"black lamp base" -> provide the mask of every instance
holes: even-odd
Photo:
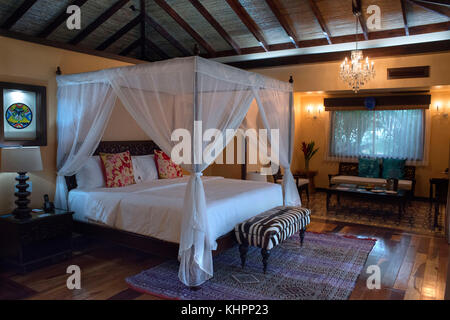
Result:
[[[31,218],[31,208],[27,207],[30,202],[28,198],[31,192],[26,191],[29,186],[26,182],[29,178],[26,174],[26,172],[19,172],[17,177],[14,179],[19,182],[16,186],[18,191],[14,193],[17,198],[15,202],[17,206],[13,212],[14,218],[22,220]]]

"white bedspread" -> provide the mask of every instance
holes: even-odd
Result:
[[[75,220],[99,223],[115,228],[172,242],[179,243],[183,202],[188,177],[176,179],[161,179],[119,188],[73,189],[69,194],[69,208],[75,212]],[[206,195],[209,225],[211,233],[216,239],[232,230],[236,224],[283,203],[281,185],[261,182],[227,179],[220,177],[202,177]]]

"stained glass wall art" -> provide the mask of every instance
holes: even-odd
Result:
[[[4,146],[44,146],[47,144],[46,107],[46,87],[26,84],[0,82],[0,108],[1,112],[0,123],[0,148]]]
[[[35,118],[36,112],[36,93],[34,92],[10,89],[3,89],[3,109],[4,121],[3,125],[4,129],[4,139],[7,140],[13,139],[14,140],[20,139],[21,140],[32,140],[36,139],[36,122]]]

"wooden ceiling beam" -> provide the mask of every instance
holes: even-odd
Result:
[[[450,22],[444,22],[435,24],[409,27],[410,35],[416,35],[437,32],[450,30]],[[383,39],[404,36],[404,28],[400,28],[398,29],[375,31],[370,33],[372,39]],[[324,38],[317,38],[319,39],[303,40],[298,43],[301,48],[306,48],[327,45],[328,41]],[[355,41],[355,35],[345,35],[331,38],[333,44],[350,43]],[[288,43],[282,43],[271,45],[269,50],[274,51],[292,49],[292,45],[289,41]],[[254,47],[242,48],[242,54],[248,54],[261,53],[265,52],[260,46],[256,46]],[[235,51],[229,50],[227,51],[221,51],[217,53],[218,57],[233,56]],[[359,33],[358,40],[360,41],[364,41],[363,35]]]
[[[151,39],[146,38],[146,43],[149,49],[154,52],[163,59],[168,59],[170,58],[168,54],[167,54],[154,43],[150,40]]]
[[[450,5],[448,0],[419,0],[417,1],[426,2],[431,4],[444,5],[448,6]]]
[[[141,39],[139,38],[133,42],[119,53],[119,55],[123,56],[127,56],[130,53],[135,49],[139,47],[141,43]]]
[[[362,28],[362,30],[364,37],[365,40],[369,40],[369,32],[367,27],[366,22],[362,14],[362,12],[358,17],[358,19]]]
[[[404,23],[405,33],[406,36],[409,36],[409,29],[407,17],[407,13],[406,9],[407,3],[406,5],[406,0],[400,0],[401,4],[403,20]]]
[[[70,44],[58,41],[51,40],[44,38],[40,38],[35,36],[4,29],[0,29],[0,37],[5,37],[18,40],[36,44],[74,52],[107,58],[107,59],[111,59],[125,62],[133,64],[138,64],[143,62],[138,59],[124,56],[104,51],[100,51],[80,45],[75,46]]]
[[[109,8],[104,12],[94,21],[81,31],[70,41],[69,42],[70,44],[75,45],[79,43],[94,31],[101,25],[105,22],[120,9],[127,3],[130,1],[128,0],[118,0]]]
[[[46,38],[63,23],[71,15],[65,10],[68,8],[64,7],[64,10],[51,22],[39,33],[36,35],[39,37]],[[81,7],[85,2],[86,4],[87,0],[75,0],[69,5],[75,5],[79,7]]]
[[[331,52],[316,54],[297,55],[255,60],[231,62],[227,64],[244,69],[250,69],[289,65],[296,65],[310,63],[314,63],[336,61],[342,61],[349,53],[345,51],[339,51],[337,52]],[[419,54],[433,52],[442,52],[450,50],[450,40],[444,40],[432,42],[403,45],[392,47],[365,49],[364,52],[372,58],[381,57],[404,56],[402,55]]]
[[[241,50],[239,46],[232,38],[228,33],[219,23],[209,12],[200,2],[199,0],[189,0],[190,2],[198,11],[215,29],[222,37],[235,51],[239,56],[241,54]]]
[[[238,0],[226,0],[228,4],[238,16],[240,19],[253,35],[259,43],[262,48],[266,51],[269,51],[269,46],[264,37],[259,27],[256,23],[250,16],[244,7],[242,6]]]
[[[185,56],[190,56],[191,52],[184,47],[181,43],[168,33],[167,30],[157,23],[152,17],[147,14],[146,15],[146,22],[157,32],[169,42],[173,46],[177,49]]]
[[[310,7],[312,10],[322,30],[322,31],[328,42],[328,44],[332,44],[331,35],[331,33],[327,26],[323,17],[320,11],[320,10],[314,0],[308,0]]]
[[[119,55],[104,51],[95,50],[91,48],[87,48],[80,45],[75,46],[69,44],[28,35],[21,33],[5,30],[0,28],[0,36],[8,37],[10,38],[53,47],[66,50],[123,61],[131,63],[142,63],[138,59],[125,56],[140,45],[140,38],[121,51]],[[450,21],[427,25],[413,26],[409,28],[410,35],[415,35],[446,31],[450,30]],[[383,39],[404,36],[404,28],[379,31],[374,31],[370,33],[372,39]],[[318,46],[323,46],[327,44],[326,38],[317,38],[319,39],[304,40],[300,41],[299,46],[303,48]],[[334,44],[354,42],[354,35],[346,35],[331,38]],[[292,49],[292,42],[276,44],[270,46],[270,51]],[[248,54],[265,52],[265,50],[259,46],[255,47],[241,48],[243,54]],[[234,56],[236,54],[234,50],[217,52],[218,57]],[[432,52],[443,51],[432,48],[428,52]],[[364,40],[361,34],[359,36],[360,40]],[[421,53],[427,53],[428,51],[424,49]],[[285,58],[280,56],[281,61]]]
[[[13,25],[17,23],[20,19],[37,1],[38,0],[25,0],[14,12],[1,26],[2,29],[9,30]]]
[[[141,20],[141,16],[138,16],[135,18],[107,39],[96,48],[96,50],[104,50],[118,40],[124,35],[139,24]]]
[[[214,57],[216,54],[215,50],[183,19],[165,0],[153,0],[170,16],[200,45],[208,52],[210,56]]]
[[[299,41],[295,33],[291,27],[285,16],[283,16],[275,0],[266,0],[266,2],[269,7],[286,33],[290,38],[291,42],[294,44],[295,48],[299,48],[298,43]]]
[[[447,1],[447,5],[436,3],[434,3],[430,1],[407,0],[411,3],[421,7],[429,11],[443,15],[447,17],[448,19],[450,16],[450,8],[448,7],[448,3]]]
[[[352,11],[354,15],[355,16],[356,16],[361,26],[364,37],[365,40],[369,40],[368,31],[368,29],[365,21],[363,15],[362,9],[362,5],[361,0],[352,0]]]

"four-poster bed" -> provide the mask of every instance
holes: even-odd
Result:
[[[136,249],[163,257],[170,258],[177,258],[178,246],[177,242],[165,241],[149,235],[141,234],[116,226],[109,226],[106,224],[82,219],[87,215],[83,212],[85,209],[85,201],[88,197],[78,200],[72,198],[74,206],[70,206],[69,200],[69,208],[76,212],[74,223],[74,231],[83,234],[97,237]],[[153,141],[101,141],[93,155],[95,156],[101,153],[119,153],[128,150],[134,156],[151,155],[155,150],[159,149]],[[236,243],[234,233],[231,228],[227,233],[217,238],[218,248],[214,251],[213,255],[231,247]],[[70,199],[73,193],[79,193],[88,195],[90,191],[86,192],[77,190],[77,184],[76,175],[65,177]],[[277,186],[272,186],[271,190],[276,192]],[[80,210],[80,205],[84,206]],[[138,217],[137,222],[141,221]],[[271,207],[271,204],[266,207]],[[74,190],[72,194],[69,193]]]
[[[294,125],[294,114],[291,84],[248,72],[198,57],[190,57],[134,66],[103,70],[95,72],[57,77],[58,86],[58,175],[55,202],[58,207],[68,208],[71,195],[76,189],[68,193],[65,177],[72,176],[78,172],[97,149],[117,97],[143,130],[168,155],[177,142],[172,135],[176,129],[184,129],[191,133],[190,163],[182,162],[182,167],[191,173],[185,182],[163,182],[167,184],[180,184],[176,194],[184,193],[176,198],[179,207],[182,196],[178,238],[179,279],[187,286],[198,286],[213,276],[212,251],[217,249],[217,238],[225,234],[223,228],[229,228],[230,221],[225,221],[226,213],[214,214],[220,212],[219,207],[210,210],[211,199],[225,201],[228,197],[233,200],[238,192],[219,197],[214,196],[226,189],[227,179],[202,179],[202,171],[211,163],[203,158],[203,154],[217,149],[222,150],[232,137],[228,137],[222,141],[202,141],[203,133],[213,128],[223,132],[227,129],[235,130],[242,124],[252,101],[256,101],[265,129],[276,129],[280,132],[278,141],[269,133],[269,142],[273,150],[279,150],[279,161],[285,172],[280,200],[285,205],[300,206],[300,201],[290,168],[292,153],[292,137]],[[134,186],[128,196],[123,196],[116,206],[133,205],[143,197],[134,193]],[[242,190],[241,194],[251,199],[252,190]],[[95,202],[102,207],[106,202],[98,197]],[[255,184],[254,189],[267,189],[269,184],[259,186]],[[243,216],[234,216],[236,223],[245,220]],[[221,223],[223,227],[221,231],[210,229]],[[269,200],[265,205],[275,207],[275,199],[271,204]],[[197,124],[200,120],[203,126],[200,132]],[[254,215],[268,209],[261,207]],[[155,194],[152,188],[146,196]],[[135,211],[125,210],[130,215]],[[236,189],[236,185],[227,189]],[[127,218],[127,214],[123,214],[122,218]],[[155,197],[155,202],[162,198]],[[212,189],[217,191],[214,195]]]

